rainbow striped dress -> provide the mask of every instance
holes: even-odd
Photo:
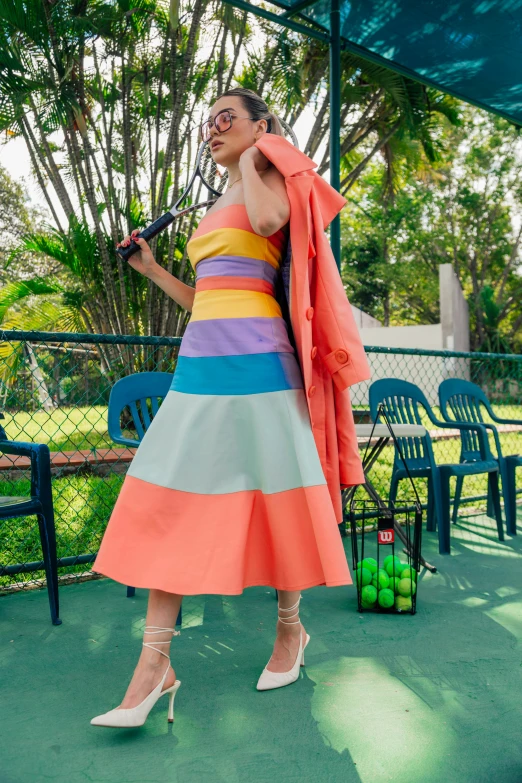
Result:
[[[331,586],[352,583],[331,500],[313,436],[300,368],[279,303],[274,294],[286,241],[282,231],[267,238],[254,233],[244,205],[228,205],[205,215],[186,248],[197,277],[192,315],[181,344],[171,388],[139,446],[127,473],[92,569],[121,583],[181,594],[240,594],[246,586],[264,585],[284,590],[298,590],[317,585]]]

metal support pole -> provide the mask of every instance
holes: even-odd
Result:
[[[331,0],[330,9],[330,29],[331,33],[330,46],[329,88],[330,94],[330,183],[336,190],[340,191],[340,117],[341,105],[341,63],[340,59],[341,51],[340,6],[340,0]],[[338,214],[331,223],[330,234],[331,247],[339,270],[341,261],[341,243],[340,218]]]

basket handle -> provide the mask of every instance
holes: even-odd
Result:
[[[374,429],[378,421],[379,417],[382,417],[387,426],[393,441],[394,445],[398,452],[415,495],[418,510],[422,509],[422,505],[403,453],[399,443],[392,428],[383,403],[381,402],[378,406],[377,415],[371,433],[370,440],[373,435]]]

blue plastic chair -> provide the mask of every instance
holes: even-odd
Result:
[[[30,497],[0,497],[0,519],[5,520],[11,518],[37,516],[45,572],[52,624],[59,625],[63,622],[59,617],[59,603],[56,540],[50,465],[50,452],[47,445],[21,442],[14,442],[1,439],[0,444],[0,453],[16,456],[29,457],[31,465],[31,476]],[[23,564],[6,566],[0,565],[0,575],[11,575],[25,572]]]
[[[111,389],[108,406],[108,433],[112,440],[116,443],[132,447],[138,446],[159,409],[160,403],[166,396],[172,383],[173,374],[161,372],[143,372],[130,375],[117,381]],[[124,437],[121,425],[121,416],[125,409],[129,410],[136,433],[136,438]]]
[[[114,442],[122,445],[134,447],[138,446],[160,407],[160,403],[166,396],[172,384],[173,374],[162,372],[145,372],[133,374],[118,380],[111,389],[108,407],[108,434]],[[130,438],[123,435],[121,423],[121,417],[124,410],[129,410],[136,433],[136,438]],[[127,597],[134,597],[136,588],[127,585]],[[181,606],[175,624],[181,626],[182,618]]]
[[[501,480],[507,531],[510,535],[516,535],[516,468],[522,465],[522,455],[503,455],[498,430],[494,424],[484,422],[482,405],[492,420],[500,424],[509,424],[522,425],[522,420],[500,418],[494,412],[486,395],[478,385],[462,379],[449,379],[442,382],[439,388],[440,409],[445,420],[455,426],[455,421],[472,422],[479,422],[492,433],[494,437]],[[480,460],[480,451],[473,432],[463,432],[462,440],[461,461],[467,463]],[[458,504],[462,491],[463,477],[459,477],[457,481],[455,499]],[[491,509],[492,499],[488,492],[488,509]]]
[[[496,518],[499,540],[504,540],[500,503],[498,476],[499,467],[490,450],[486,430],[481,424],[457,422],[448,423],[437,420],[423,392],[414,384],[401,380],[390,378],[376,381],[370,386],[369,393],[371,416],[375,422],[379,404],[383,404],[391,424],[424,424],[422,412],[436,428],[454,428],[475,436],[481,459],[469,464],[451,464],[437,465],[429,432],[423,437],[397,439],[409,468],[412,478],[428,478],[428,503],[427,530],[435,530],[437,521],[439,545],[439,553],[450,554],[450,478],[487,473]],[[408,476],[396,449],[389,495],[390,502],[395,503],[399,481]]]

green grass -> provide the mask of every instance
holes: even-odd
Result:
[[[94,406],[61,408],[48,413],[44,411],[29,412],[5,413],[5,419],[2,423],[9,438],[15,440],[43,443],[47,444],[51,451],[68,451],[77,449],[108,448],[114,446],[107,433],[107,406]]]
[[[106,477],[79,474],[58,478],[53,481],[53,491],[58,557],[63,557],[97,552],[103,534],[123,481],[123,475],[114,474]],[[37,521],[35,517],[7,519],[0,527],[0,562],[10,564],[39,561],[42,556]],[[25,478],[14,482],[0,482],[0,495],[21,496],[28,495],[30,490],[29,480]],[[20,580],[44,578],[44,571],[39,571],[28,575],[19,575]],[[88,565],[68,567],[67,571],[75,573],[88,570]],[[0,577],[0,588],[13,582],[13,576]]]

